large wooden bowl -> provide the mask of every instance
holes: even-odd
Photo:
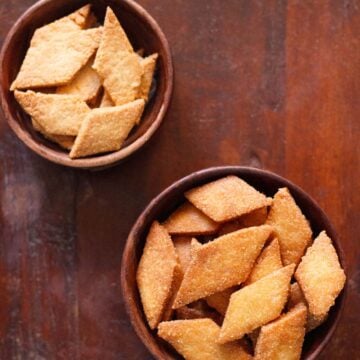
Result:
[[[156,21],[149,14],[146,10],[131,0],[43,0],[36,3],[25,12],[12,27],[5,39],[0,57],[0,99],[4,114],[10,126],[18,137],[31,149],[41,156],[56,163],[72,167],[84,169],[109,167],[123,160],[144,145],[154,133],[161,123],[169,104],[173,86],[173,69],[170,51],[166,38]],[[68,153],[55,144],[47,140],[33,129],[29,116],[21,108],[9,90],[10,85],[16,76],[29,46],[30,40],[36,28],[53,21],[74,11],[87,3],[91,3],[93,10],[98,18],[102,23],[107,5],[114,10],[130,39],[135,49],[143,48],[146,56],[155,52],[159,53],[156,75],[155,74],[156,86],[154,94],[147,105],[140,125],[133,130],[121,149],[112,153],[74,160],[69,158]],[[43,55],[46,61],[46,54]]]
[[[155,358],[160,359],[182,359],[166,343],[156,336],[156,331],[151,331],[146,322],[136,284],[136,270],[144,246],[144,242],[151,223],[155,220],[163,221],[177,206],[185,200],[183,193],[194,187],[231,174],[238,176],[268,196],[273,196],[280,187],[288,187],[296,202],[310,222],[314,236],[324,229],[332,239],[342,265],[346,271],[344,255],[337,235],[330,221],[324,212],[310,196],[297,186],[285,179],[273,173],[253,168],[233,166],[211,168],[194,173],[174,183],[154,199],[150,203],[136,221],[129,235],[123,254],[121,272],[121,285],[126,308],[133,326],[139,337]],[[306,335],[302,359],[315,359],[329,341],[339,320],[345,301],[345,290],[343,290],[330,311],[328,319],[320,327]]]

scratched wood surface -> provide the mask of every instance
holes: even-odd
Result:
[[[147,359],[151,358],[132,330],[124,310],[119,283],[119,274],[122,249],[131,225],[149,200],[175,180],[195,170],[215,165],[240,164],[269,169],[290,179],[310,193],[328,213],[341,237],[348,264],[349,291],[343,316],[334,336],[320,359],[360,359],[360,220],[359,162],[360,117],[360,0],[289,1],[207,0],[138,0],[158,21],[168,37],[173,53],[176,76],[173,100],[163,125],[149,145],[126,162],[112,169],[95,173],[72,170],[54,165],[33,154],[16,138],[0,114],[0,359]],[[34,0],[8,0],[0,2],[0,38],[1,42],[14,21]]]

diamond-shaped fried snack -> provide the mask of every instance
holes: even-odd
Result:
[[[138,95],[143,71],[138,55],[134,52],[122,28],[115,15],[110,8],[107,8],[104,25],[103,35],[95,59],[93,66],[103,80],[103,85],[113,101],[117,105],[121,105],[135,100]]]
[[[177,308],[220,291],[239,284],[245,280],[249,274],[256,259],[272,231],[272,227],[264,225],[259,227],[254,227],[241,230],[223,236],[201,246],[192,253],[192,257],[175,301],[174,307]]]
[[[251,356],[246,352],[245,347],[240,341],[222,345],[216,342],[219,334],[220,328],[215,322],[209,319],[195,319],[193,320],[178,320],[160,323],[158,330],[158,335],[173,346],[185,359],[190,360],[250,360]]]
[[[101,100],[100,105],[100,107],[111,107],[115,105],[108,93],[107,93],[105,89],[104,90]]]
[[[254,360],[270,360],[275,359],[300,360],[305,333],[305,327],[307,315],[307,309],[305,305],[299,304],[287,313],[283,315],[278,319],[262,327],[256,343],[255,354]]]
[[[32,91],[28,91],[24,92],[20,91],[15,91],[15,97],[22,107],[47,134],[56,135],[63,135],[76,136],[86,116],[90,111],[90,109],[82,99],[77,96],[73,95],[45,94],[43,93],[36,93]]]
[[[307,304],[305,298],[299,285],[296,281],[295,283],[291,284],[289,297],[287,305],[287,309],[290,310],[297,305],[301,303],[307,306]],[[328,314],[323,315],[319,316],[318,317],[313,315],[312,313],[308,311],[308,314],[306,326],[306,332],[312,331],[314,329],[321,325],[327,318]]]
[[[188,266],[191,260],[191,244],[192,238],[187,236],[175,236],[177,237],[173,237],[173,242],[179,258],[180,263],[183,273],[185,273]]]
[[[75,136],[61,135],[56,135],[48,134],[33,118],[32,120],[32,124],[35,130],[39,132],[45,137],[51,141],[56,143],[66,150],[71,150],[75,140]]]
[[[219,236],[248,227],[257,226],[264,224],[267,218],[267,207],[262,207],[264,208],[257,209],[247,214],[245,214],[238,218],[229,222],[223,223],[218,233]]]
[[[56,89],[56,94],[63,94],[78,95],[82,100],[91,102],[95,99],[101,87],[101,82],[99,77],[96,71],[91,68],[92,61],[90,60],[75,76],[67,85],[61,86]]]
[[[226,312],[229,302],[231,295],[239,288],[235,287],[232,287],[211,295],[205,298],[206,301],[209,306],[217,310],[220,314],[224,316]]]
[[[251,284],[242,288],[231,295],[229,305],[226,312],[219,339],[220,344],[242,338],[246,334],[267,323],[277,318],[283,309],[287,299],[290,287],[290,281],[296,265],[292,264],[275,271],[270,274]]]
[[[141,65],[143,69],[143,75],[142,73],[141,83],[139,91],[139,97],[144,99],[147,103],[155,70],[157,58],[159,54],[155,53],[143,59],[141,59]]]
[[[303,257],[296,271],[295,276],[302,290],[309,307],[309,312],[316,317],[326,316],[331,306],[334,304],[335,300],[345,285],[346,276],[341,266],[335,249],[332,244],[331,240],[324,230],[314,241],[313,245],[307,249],[306,253]]]
[[[106,152],[119,150],[133,127],[142,114],[144,107],[144,101],[141,99],[130,103],[125,104],[121,106],[93,109],[88,115],[83,122],[70,154],[71,159]]]
[[[307,247],[311,244],[312,238],[312,232],[309,223],[295,202],[287,188],[281,188],[275,195],[266,223],[270,225],[274,226],[275,232],[279,240],[281,253],[283,264],[286,265],[293,263],[297,265],[299,262]]]
[[[248,285],[271,273],[272,272],[279,269],[283,267],[281,259],[279,243],[276,237],[270,244],[263,249],[256,262],[248,278],[245,283],[245,285]]]
[[[216,233],[220,225],[212,220],[199,210],[190,203],[186,202],[176,209],[168,218],[163,224],[167,230],[170,234],[179,235],[207,235]]]
[[[48,31],[44,27],[35,31],[28,50],[19,72],[11,86],[11,90],[31,88],[48,87],[64,85],[70,82],[78,71],[85,65],[98,47],[100,40],[102,28],[96,28],[85,30],[81,30],[77,29],[69,31],[64,31],[61,22],[54,27],[55,23],[49,25]]]
[[[190,190],[185,193],[186,198],[194,205],[212,219],[217,222],[223,222],[228,221],[255,210],[271,204],[271,199],[266,198],[266,196],[259,192],[249,185],[246,182],[235,176],[228,176]]]
[[[155,221],[152,225],[148,234],[142,256],[139,263],[136,276],[137,283],[144,311],[149,325],[152,329],[156,328],[161,319],[165,309],[170,299],[175,272],[178,265],[178,260],[176,252],[170,237],[165,228]]]

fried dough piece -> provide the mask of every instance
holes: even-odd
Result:
[[[229,305],[226,312],[219,339],[220,344],[242,338],[246,334],[267,323],[277,318],[280,314],[286,302],[290,287],[290,281],[296,265],[292,264],[274,272],[247,286],[242,288],[231,295]]]
[[[239,230],[243,228],[261,225],[265,223],[267,216],[267,207],[262,207],[264,208],[257,209],[247,214],[242,215],[240,218],[224,223],[221,227],[218,234],[219,236],[227,234],[231,232]]]
[[[177,236],[173,238],[173,242],[179,258],[180,263],[183,273],[185,273],[188,266],[191,260],[191,244],[192,238],[187,236]]]
[[[258,227],[254,227],[240,230],[218,238],[200,247],[192,253],[191,261],[185,274],[174,305],[177,308],[220,291],[241,283],[247,278],[256,259],[272,231],[271,227],[265,225]]]
[[[144,101],[141,99],[121,106],[93,109],[84,120],[78,134],[73,147],[69,155],[72,158],[76,158],[106,152],[119,150],[136,122],[141,117],[144,107]]]
[[[209,319],[197,319],[193,320],[179,320],[160,323],[158,330],[158,335],[173,346],[186,360],[234,360],[251,359],[251,357],[246,351],[244,346],[241,342],[237,342],[221,345],[216,342],[219,334],[220,328],[215,322]]]
[[[296,282],[292,284],[291,284],[289,297],[287,305],[287,309],[290,310],[297,305],[301,303],[307,306],[307,303],[300,287],[298,283]],[[314,316],[311,312],[308,311],[308,314],[306,326],[306,332],[312,331],[313,330],[322,324],[327,318],[328,314],[323,315],[318,317]]]
[[[143,71],[143,73],[141,79],[141,83],[139,91],[139,98],[140,98],[144,99],[147,103],[148,99],[155,70],[157,58],[159,54],[155,53],[141,60],[141,64]]]
[[[309,223],[295,202],[287,188],[281,188],[275,195],[266,223],[270,225],[274,226],[275,232],[279,240],[281,253],[283,264],[286,265],[293,263],[297,266],[306,249],[311,244],[312,232]]]
[[[307,249],[307,253],[303,257],[295,273],[295,277],[301,288],[308,304],[310,313],[317,317],[325,316],[328,312],[331,306],[334,304],[335,300],[345,285],[346,276],[341,266],[335,249],[332,244],[331,240],[323,230],[314,241],[313,245]]]
[[[110,107],[115,106],[115,105],[111,98],[108,94],[104,88],[104,91],[101,100],[100,105],[101,109],[103,107]]]
[[[225,222],[241,216],[242,215],[271,204],[271,199],[266,198],[266,196],[259,192],[249,185],[246,182],[235,176],[228,176],[190,190],[185,193],[185,197],[195,206],[216,222]]]
[[[279,243],[276,237],[269,245],[265,247],[259,256],[248,278],[245,283],[245,285],[248,285],[271,273],[272,272],[279,269],[283,267],[281,259]]]
[[[57,94],[61,94],[78,95],[83,101],[90,102],[94,101],[101,87],[101,82],[99,77],[96,71],[91,68],[92,61],[90,60],[75,76],[69,84],[62,86],[58,87],[56,91]]]
[[[205,300],[209,306],[213,308],[219,312],[220,314],[224,316],[226,312],[229,302],[231,295],[239,288],[235,287],[232,287],[211,295],[205,298]]]
[[[254,360],[272,360],[277,359],[296,360],[300,360],[305,333],[305,326],[307,315],[306,305],[300,304],[290,311],[276,320],[262,327],[256,343],[255,354]]]
[[[49,134],[43,129],[41,127],[33,118],[32,120],[32,124],[35,130],[41,133],[43,136],[51,141],[56,143],[66,150],[71,150],[75,140],[75,136],[59,135],[55,135]]]
[[[93,67],[103,80],[103,85],[107,92],[110,96],[115,105],[121,105],[135,100],[139,91],[143,70],[137,55],[133,50],[131,45],[127,38],[125,33],[112,10],[108,6],[105,18],[103,35],[101,39],[100,45],[96,55]]]
[[[11,90],[44,87],[60,86],[68,83],[73,79],[75,75],[89,60],[99,45],[102,28],[96,28],[85,30],[78,30],[64,31],[61,26],[49,26],[49,32],[44,27],[35,31],[28,50],[19,72],[11,86]]]
[[[46,94],[29,91],[24,92],[20,91],[15,91],[15,97],[24,110],[29,114],[38,125],[42,128],[45,133],[53,135],[63,135],[76,136],[86,116],[90,111],[90,109],[82,99],[74,95]]]
[[[170,299],[174,276],[178,264],[178,260],[176,252],[170,237],[165,228],[155,221],[152,225],[146,239],[146,243],[137,270],[136,278],[141,300],[146,317],[151,329],[156,328],[162,317],[165,307]]]
[[[170,234],[179,235],[189,235],[193,236],[198,235],[205,235],[212,234],[216,233],[220,225],[209,218],[203,213],[191,204],[186,202],[176,209],[168,218],[163,224],[167,230]]]

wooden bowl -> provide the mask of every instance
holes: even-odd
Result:
[[[228,175],[234,175],[238,176],[260,191],[272,197],[280,187],[288,187],[296,202],[310,222],[315,236],[324,229],[332,239],[342,265],[346,272],[344,255],[337,235],[330,221],[324,212],[314,200],[300,188],[289,181],[273,173],[253,168],[234,166],[224,166],[211,168],[193,173],[186,177],[181,179],[166,189],[154,199],[149,204],[139,217],[132,228],[126,243],[122,259],[121,276],[121,285],[126,308],[133,326],[139,337],[151,353],[157,359],[182,359],[165,342],[156,336],[156,331],[151,331],[147,324],[142,308],[136,283],[136,270],[144,245],[145,239],[151,223],[155,220],[163,221],[179,205],[185,200],[183,193],[192,188]],[[302,359],[315,359],[329,341],[339,320],[344,303],[345,293],[345,288],[337,299],[335,304],[330,310],[328,319],[317,329],[307,334],[304,345]]]
[[[41,0],[28,9],[13,26],[5,39],[0,57],[0,99],[4,114],[10,126],[18,137],[31,149],[41,156],[53,162],[75,168],[96,169],[112,166],[128,157],[146,143],[154,133],[161,123],[169,105],[173,86],[173,69],[171,56],[167,40],[164,34],[157,23],[146,10],[132,0]],[[156,88],[154,94],[146,106],[141,123],[131,133],[121,149],[115,152],[86,158],[73,160],[69,158],[68,153],[55,144],[47,140],[32,128],[30,118],[22,109],[15,99],[13,93],[9,91],[10,85],[15,78],[21,65],[33,34],[37,28],[64,16],[74,11],[87,3],[91,3],[93,11],[102,23],[104,17],[106,6],[110,6],[118,17],[135,49],[143,48],[146,56],[157,51],[159,55],[155,79]]]

